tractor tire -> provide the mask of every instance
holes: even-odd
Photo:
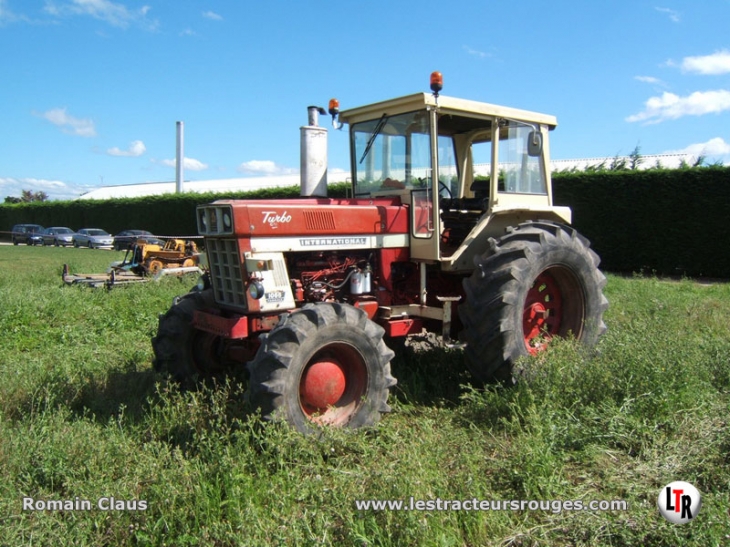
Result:
[[[521,374],[515,364],[520,357],[534,355],[546,348],[551,338],[571,336],[588,346],[594,345],[606,329],[602,316],[609,304],[603,294],[606,278],[598,268],[600,259],[590,248],[588,240],[571,227],[549,221],[528,221],[508,230],[505,236],[490,240],[490,247],[482,256],[475,259],[476,269],[463,283],[466,295],[465,302],[457,309],[464,328],[460,339],[466,343],[465,354],[467,364],[474,377],[483,382],[494,379],[508,383],[515,383]]]
[[[260,412],[265,420],[283,419],[302,433],[312,432],[317,425],[354,428],[374,425],[380,418],[380,414],[391,411],[387,401],[389,390],[397,381],[391,376],[390,361],[395,354],[383,343],[384,329],[368,319],[364,311],[345,304],[333,303],[309,304],[290,314],[282,315],[281,320],[273,330],[260,337],[261,345],[254,359],[248,363],[250,378],[246,398]]]
[[[160,273],[163,268],[164,270],[164,265],[162,261],[153,259],[147,263],[146,267],[147,275],[154,276]]]
[[[166,373],[185,387],[192,387],[200,380],[217,375],[225,371],[225,367],[221,364],[216,350],[218,337],[194,328],[192,322],[195,311],[213,307],[215,303],[212,288],[204,291],[192,291],[176,299],[173,305],[164,315],[160,315],[157,335],[151,339],[155,356],[154,367],[157,372]]]

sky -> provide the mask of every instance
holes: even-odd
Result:
[[[202,180],[298,173],[300,127],[307,123],[307,105],[324,106],[335,96],[343,109],[418,92],[429,92],[429,74],[438,69],[445,79],[442,94],[556,115],[559,127],[550,135],[553,159],[574,159],[628,155],[638,147],[642,155],[684,152],[704,156],[709,163],[730,163],[730,0],[520,0],[463,0],[454,4],[429,0],[312,1],[183,0],[0,0],[0,198],[20,195],[22,190],[43,191],[52,199],[72,199],[99,186],[175,180],[176,121],[184,122],[185,180]],[[349,170],[347,131],[329,130],[329,169]]]

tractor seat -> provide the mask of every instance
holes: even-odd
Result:
[[[474,194],[474,197],[464,198],[442,198],[441,203],[443,211],[486,211],[489,200],[489,179],[483,179],[481,180],[476,180],[471,184],[470,189]]]

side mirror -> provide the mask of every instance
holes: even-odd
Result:
[[[534,130],[529,133],[527,147],[528,155],[532,157],[538,157],[541,155],[543,147],[543,134],[539,131]]]

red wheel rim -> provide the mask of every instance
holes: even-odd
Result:
[[[305,371],[301,379],[300,390],[301,401],[304,407],[325,410],[329,407],[335,405],[341,398],[345,391],[346,385],[346,380],[343,368],[336,360],[323,360],[311,364]]]
[[[362,355],[353,347],[344,343],[333,343],[322,348],[310,359],[302,373],[299,386],[299,395],[300,407],[309,420],[316,423],[331,425],[345,425],[356,412],[367,393],[367,369]]]
[[[539,274],[527,294],[523,312],[523,329],[525,346],[530,354],[534,355],[545,348],[552,337],[559,334],[563,320],[563,296],[559,286],[551,272],[547,270]]]

